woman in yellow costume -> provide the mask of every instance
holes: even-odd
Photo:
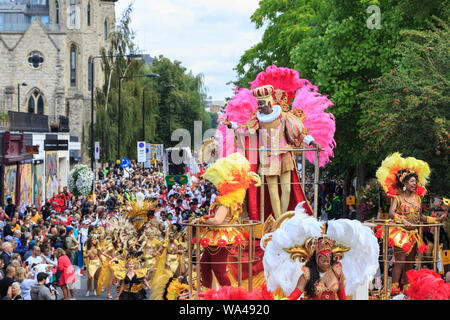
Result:
[[[242,205],[245,199],[246,191],[253,181],[258,187],[261,182],[258,175],[250,171],[250,165],[247,159],[241,153],[234,153],[226,157],[218,160],[204,173],[203,177],[214,184],[219,193],[210,209],[212,215],[193,220],[193,224],[199,223],[208,226],[201,229],[200,236],[200,245],[204,248],[201,259],[201,269],[202,285],[210,289],[212,285],[212,272],[221,286],[230,286],[231,282],[227,272],[227,261],[230,249],[238,245],[242,245],[246,238],[242,230],[235,227],[221,227],[221,225],[232,225],[241,223]]]
[[[107,288],[108,299],[112,299],[111,292],[112,283],[111,279],[112,275],[112,270],[110,266],[110,262],[114,257],[114,247],[110,239],[106,239],[104,235],[100,235],[97,248],[101,257],[101,267],[98,278],[96,289],[96,294],[99,295]]]
[[[145,230],[143,234],[139,240],[140,243],[142,243],[141,247],[144,253],[144,257],[146,261],[146,267],[150,270],[154,270],[156,263],[156,257],[162,253],[161,246],[162,248],[162,242],[157,239],[155,233],[156,233],[156,229],[150,227]]]
[[[92,289],[97,287],[99,271],[101,266],[100,258],[100,253],[97,249],[97,240],[94,235],[90,235],[86,243],[83,251],[84,259],[84,263],[86,266],[87,291],[86,296],[88,296],[95,291]],[[92,283],[92,282],[94,282],[94,287]]]
[[[111,268],[112,268],[115,277],[121,281],[120,288],[116,300],[145,300],[146,298],[145,288],[149,289],[151,288],[146,279],[146,277],[148,270],[145,266],[145,261],[141,258],[142,252],[129,252],[127,255],[127,259],[116,258],[112,260]]]
[[[390,218],[394,220],[399,226],[389,227],[389,245],[394,247],[394,257],[396,261],[406,261],[411,263],[394,263],[392,274],[391,296],[397,295],[401,292],[400,284],[403,285],[403,290],[408,288],[406,272],[412,269],[416,256],[418,250],[421,253],[427,251],[427,246],[423,241],[419,235],[418,228],[413,225],[424,223],[432,224],[439,223],[445,218],[445,214],[439,218],[427,217],[422,215],[422,198],[426,193],[425,185],[427,184],[430,173],[430,168],[426,162],[411,157],[403,158],[400,153],[394,153],[386,158],[382,163],[381,167],[377,171],[376,176],[388,196],[392,198],[389,213]],[[378,228],[377,237],[381,237],[382,233],[382,228]]]

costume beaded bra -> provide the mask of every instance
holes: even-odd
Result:
[[[328,287],[323,283],[319,280],[314,284],[314,288],[315,296],[309,298],[315,300],[338,300],[337,293],[340,286],[340,282],[339,282],[342,277],[342,265],[339,263],[335,263],[331,269],[336,276],[338,280],[334,282]],[[310,276],[310,271],[308,267],[304,266],[302,268],[306,280],[309,280]]]
[[[399,204],[396,210],[398,214],[401,214],[407,216],[408,221],[417,223],[420,221],[421,199],[419,196],[415,196],[418,200],[418,204],[417,205],[413,205],[401,199],[400,197],[396,196],[397,202]]]

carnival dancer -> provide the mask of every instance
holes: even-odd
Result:
[[[94,293],[94,288],[97,288],[98,276],[101,265],[101,258],[99,250],[97,248],[97,238],[95,233],[91,233],[88,237],[83,251],[84,259],[84,265],[86,265],[87,294],[86,295],[87,297]]]
[[[203,287],[207,288],[211,288],[212,284],[212,272],[221,286],[229,286],[231,283],[227,273],[227,265],[226,263],[229,251],[232,247],[243,244],[246,238],[245,234],[239,228],[233,227],[221,227],[221,225],[233,225],[241,222],[242,206],[247,190],[251,182],[260,185],[260,179],[258,175],[250,171],[250,165],[247,159],[241,153],[235,153],[223,158],[217,160],[206,172],[203,177],[214,184],[219,193],[214,203],[211,207],[211,215],[192,220],[192,224],[200,223],[208,226],[203,228],[200,233],[200,244],[204,248],[201,259],[201,274]]]
[[[407,290],[409,286],[406,273],[413,268],[413,264],[418,250],[421,254],[428,250],[428,247],[420,236],[416,224],[425,223],[433,224],[441,222],[446,216],[445,214],[438,218],[430,217],[422,215],[422,198],[427,192],[425,187],[428,182],[430,171],[429,165],[424,161],[412,157],[404,158],[398,152],[389,156],[382,162],[381,166],[376,173],[377,178],[387,195],[392,198],[389,212],[389,216],[399,225],[394,227],[389,227],[389,246],[394,246],[394,255],[395,261],[404,261],[407,263],[395,262],[392,271],[391,297],[400,294],[401,290]],[[380,237],[383,233],[383,227],[378,227],[377,236]]]
[[[121,285],[116,300],[146,300],[146,295],[145,288],[149,289],[151,288],[146,279],[148,269],[143,266],[143,259],[138,257],[143,253],[130,252],[129,251],[127,260],[121,260],[117,258],[113,259],[112,267],[115,277],[121,281]]]
[[[300,79],[297,71],[289,68],[279,68],[273,65],[267,68],[265,72],[261,72],[251,84],[251,90],[245,89],[239,89],[236,94],[226,107],[226,113],[221,117],[217,140],[220,147],[219,154],[223,156],[241,149],[246,148],[245,155],[251,164],[251,170],[265,176],[268,184],[264,188],[264,221],[271,215],[277,218],[286,211],[294,209],[298,203],[303,202],[307,213],[312,214],[311,208],[301,187],[295,159],[296,153],[291,149],[304,147],[313,149],[322,148],[319,159],[320,166],[324,166],[333,155],[335,124],[334,116],[323,111],[333,104],[326,96],[322,96],[317,92],[318,88],[305,79]],[[251,220],[260,220],[260,200],[258,199],[260,192],[256,187],[250,186],[248,200],[248,214]],[[310,162],[315,163],[315,152],[306,152],[306,157]]]
[[[263,260],[265,276],[268,290],[275,293],[287,296],[293,301],[303,296],[303,299],[322,300],[345,300],[347,295],[354,295],[358,286],[367,284],[373,279],[378,267],[379,246],[376,238],[372,230],[356,220],[342,219],[325,222],[307,215],[301,203],[299,203],[293,214],[289,213],[284,215],[276,222],[277,226],[276,230],[263,236],[261,244],[265,251]]]

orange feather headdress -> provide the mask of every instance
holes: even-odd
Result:
[[[418,178],[418,184],[416,190],[416,194],[423,197],[426,193],[425,185],[427,185],[429,176],[431,171],[428,164],[425,162],[412,157],[404,158],[398,152],[389,156],[382,162],[381,167],[377,170],[376,175],[377,178],[386,193],[390,197],[395,197],[399,192],[399,187],[397,183],[397,177],[401,183],[407,175],[413,173],[417,174]]]

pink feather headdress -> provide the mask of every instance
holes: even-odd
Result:
[[[236,94],[227,105],[225,109],[225,114],[221,115],[218,120],[219,121],[226,119],[231,122],[236,122],[238,126],[243,124],[250,120],[251,116],[257,111],[257,99],[253,96],[252,91],[245,88],[235,88]],[[227,130],[227,128],[224,124],[220,124],[217,131],[216,136],[222,149],[221,152],[221,157],[224,157],[237,151],[234,142],[234,134],[232,130]]]
[[[334,135],[336,130],[335,119],[333,114],[324,112],[327,108],[334,105],[332,101],[328,99],[328,96],[321,95],[318,91],[318,87],[308,83],[297,91],[294,101],[292,105],[292,109],[301,109],[305,115],[304,126],[309,129],[309,133],[321,147],[326,150],[320,152],[319,163],[320,167],[324,167],[330,161],[330,157],[334,157],[333,149],[336,147],[336,143],[334,139]],[[315,152],[306,152],[306,157],[308,161],[314,164],[315,162]]]

